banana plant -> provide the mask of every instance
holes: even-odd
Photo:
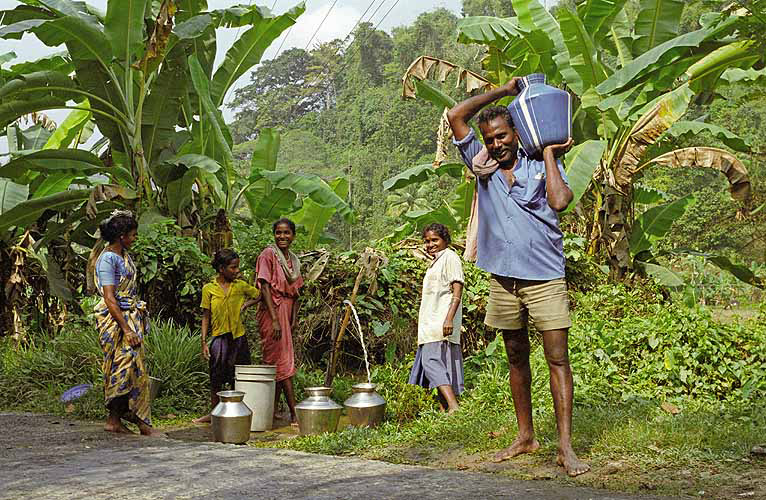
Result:
[[[15,39],[31,34],[47,46],[65,45],[67,53],[11,67],[10,72],[3,72],[0,90],[0,131],[25,114],[59,108],[91,112],[98,129],[109,141],[109,166],[96,157],[92,165],[103,173],[118,169],[129,174],[123,185],[137,192],[136,204],[141,209],[158,209],[181,218],[181,213],[195,193],[209,189],[222,209],[232,210],[234,182],[231,158],[231,139],[220,112],[226,94],[236,80],[256,64],[270,44],[305,11],[303,3],[280,15],[273,15],[265,8],[249,5],[238,5],[225,9],[209,10],[205,1],[108,0],[105,14],[85,3],[68,0],[23,0],[17,8],[0,12],[0,38]],[[220,27],[245,28],[218,66],[214,67],[216,31]],[[74,148],[62,148],[53,153],[66,161]]]
[[[656,162],[644,156],[658,140],[705,128],[704,124],[673,125],[680,122],[693,99],[709,94],[726,71],[746,71],[763,58],[751,40],[738,40],[729,36],[743,20],[735,15],[712,14],[703,17],[700,30],[679,34],[679,24],[683,3],[679,0],[640,0],[636,19],[631,19],[626,8],[627,0],[585,0],[575,2],[575,10],[561,5],[553,16],[538,0],[513,0],[513,6],[517,16],[510,18],[475,17],[462,19],[458,25],[459,40],[465,43],[477,43],[486,46],[482,77],[488,85],[501,85],[512,77],[535,72],[545,73],[549,83],[565,87],[573,97],[573,131],[575,141],[591,154],[580,159],[576,175],[579,195],[585,195],[591,209],[588,232],[590,254],[605,252],[613,275],[620,277],[631,269],[632,187],[641,169]],[[430,78],[443,81],[444,72],[424,72],[404,74],[405,88],[413,88],[417,96],[443,106],[449,106],[437,87],[426,81]],[[729,131],[708,129],[741,151],[743,146]],[[705,166],[692,161],[685,163],[687,167]]]

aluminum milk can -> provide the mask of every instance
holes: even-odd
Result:
[[[296,410],[300,435],[320,434],[326,432],[335,432],[337,428],[339,420],[343,407],[332,400],[329,396],[333,389],[326,387],[311,387],[304,389],[309,396],[304,400],[295,406]]]
[[[247,442],[250,436],[250,432],[252,413],[250,409],[243,401],[245,393],[241,391],[221,391],[217,393],[220,401],[211,413],[213,437],[216,442],[239,444]]]
[[[352,386],[353,395],[344,402],[351,424],[357,427],[372,427],[377,425],[382,422],[385,414],[386,401],[375,390],[377,384],[367,383],[362,383]]]
[[[568,93],[545,83],[545,74],[535,73],[522,78],[518,82],[519,94],[508,107],[520,140],[521,145],[528,156],[535,157],[541,155],[543,149],[550,144],[564,144],[571,135],[571,98]]]

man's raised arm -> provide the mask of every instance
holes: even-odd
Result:
[[[459,103],[447,112],[448,120],[456,140],[460,140],[467,136],[471,129],[468,123],[472,117],[487,105],[500,99],[507,96],[514,96],[518,94],[517,81],[519,77],[514,77],[509,82],[502,86],[491,90],[479,95],[471,97]]]

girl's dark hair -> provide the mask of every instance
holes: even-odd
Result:
[[[116,214],[101,222],[99,227],[101,238],[111,244],[118,240],[121,237],[138,228],[138,222],[131,214]]]
[[[444,240],[447,244],[451,244],[451,238],[450,233],[447,227],[442,224],[438,223],[432,223],[425,227],[422,232],[422,237],[425,238],[427,232],[431,232],[435,233]]]
[[[296,227],[295,223],[291,220],[287,218],[283,217],[274,222],[272,226],[273,233],[277,232],[276,231],[277,226],[281,224],[287,224],[294,235],[296,234]]]
[[[220,272],[221,268],[225,267],[230,264],[234,260],[240,258],[238,254],[233,250],[228,248],[224,248],[219,250],[215,252],[212,262],[213,268],[218,272]]]

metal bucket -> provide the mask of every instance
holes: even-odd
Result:
[[[252,412],[243,401],[245,393],[240,391],[221,391],[217,393],[220,401],[211,413],[213,437],[214,441],[225,443],[241,444],[248,441],[250,434],[250,429],[252,416]]]
[[[333,389],[326,387],[310,387],[305,389],[308,397],[295,407],[299,426],[300,435],[321,434],[325,432],[335,432],[337,428],[341,413],[343,407],[332,400],[329,396]]]
[[[153,402],[159,394],[162,384],[162,379],[157,378],[155,377],[149,376],[149,386],[150,402]]]
[[[352,387],[353,394],[344,403],[352,425],[358,427],[371,427],[380,424],[383,420],[385,413],[386,401],[375,390],[377,386],[371,383],[360,383]]]
[[[235,365],[235,379],[240,377],[240,375],[244,375],[265,376],[274,379],[276,375],[276,365]]]
[[[273,375],[268,376],[264,375],[247,375],[239,373],[235,379],[235,390],[243,392],[245,394],[243,402],[253,411],[250,431],[266,431],[271,429],[273,425],[274,404],[276,383]]]

